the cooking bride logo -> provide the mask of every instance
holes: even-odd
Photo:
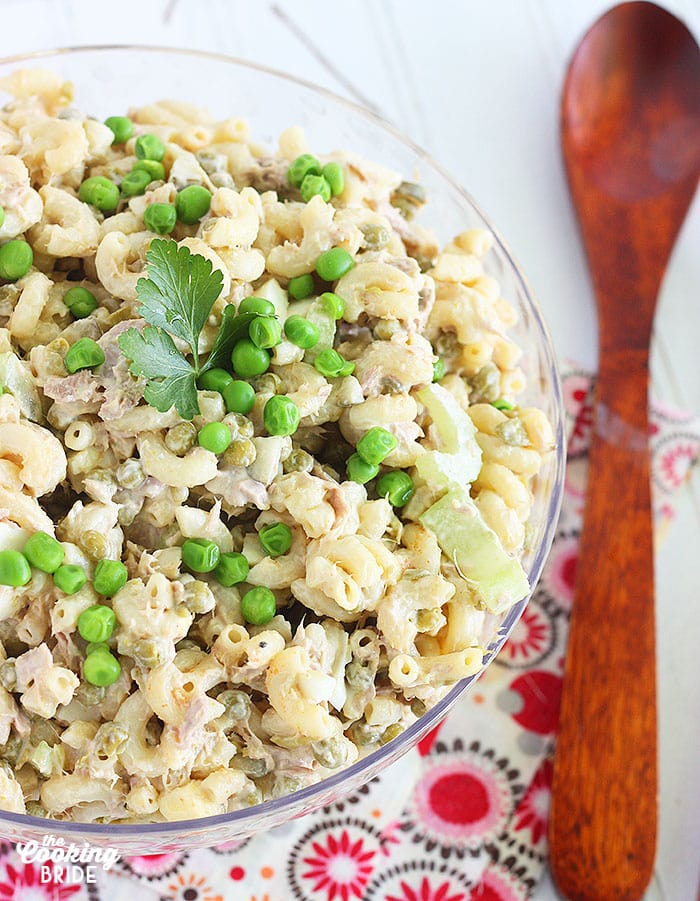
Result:
[[[96,883],[98,869],[108,871],[121,857],[115,849],[94,847],[88,844],[65,843],[64,839],[50,835],[44,837],[41,844],[34,840],[17,845],[17,851],[23,863],[35,863],[40,865],[40,879],[41,883],[61,884]]]

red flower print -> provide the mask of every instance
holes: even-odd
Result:
[[[353,843],[350,839],[347,831],[343,830],[338,841],[332,834],[328,834],[325,846],[316,840],[311,846],[316,856],[304,857],[302,862],[310,868],[301,875],[314,882],[313,892],[326,891],[328,901],[333,901],[337,898],[346,901],[352,897],[361,899],[373,869],[372,859],[376,852],[372,850],[365,850],[363,839],[359,838]]]
[[[415,889],[403,881],[399,884],[402,892],[402,896],[386,895],[386,901],[464,901],[465,897],[464,893],[460,891],[456,894],[452,894],[450,886],[448,882],[444,882],[435,887],[431,886],[427,877],[423,877],[419,887]]]
[[[552,647],[554,638],[552,624],[541,611],[531,604],[523,613],[501,651],[498,659],[501,665],[524,665],[538,662]]]
[[[429,755],[437,739],[439,732],[442,727],[443,723],[439,723],[418,742],[418,748],[420,755],[424,757]]]
[[[519,697],[517,709],[512,712],[513,719],[524,728],[540,735],[548,735],[554,732],[558,722],[562,685],[562,677],[545,670],[533,670],[524,673],[516,678],[509,686],[509,695]]]
[[[546,836],[548,823],[553,767],[551,758],[546,758],[536,773],[525,795],[517,806],[515,813],[515,830],[530,829],[532,843],[536,845]]]
[[[6,863],[4,877],[0,884],[0,899],[12,899],[12,901],[21,901],[25,898],[29,901],[30,896],[33,901],[44,898],[48,901],[64,901],[80,891],[80,886],[76,884],[69,885],[63,884],[61,871],[56,872],[53,862],[49,861],[41,865],[30,863],[20,864],[16,869],[10,862]]]

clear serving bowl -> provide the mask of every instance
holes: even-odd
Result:
[[[153,47],[104,46],[59,49],[0,60],[0,77],[19,67],[40,66],[56,71],[75,84],[75,107],[101,119],[159,99],[173,98],[203,105],[219,117],[242,117],[249,120],[254,139],[274,149],[280,131],[292,124],[304,127],[311,145],[318,154],[344,148],[388,166],[425,185],[429,201],[421,212],[420,223],[433,228],[442,243],[469,227],[487,227],[496,236],[486,269],[500,281],[503,295],[516,306],[521,318],[512,336],[525,349],[521,365],[527,377],[526,403],[545,409],[556,434],[556,450],[534,485],[535,497],[524,564],[532,586],[536,584],[552,542],[561,502],[565,460],[562,394],[552,344],[537,303],[503,240],[469,195],[430,156],[376,115],[327,91],[287,75],[218,54]],[[395,740],[333,776],[286,797],[229,814],[163,824],[123,825],[69,823],[0,811],[0,835],[14,841],[41,840],[49,834],[74,842],[114,848],[125,854],[154,853],[214,845],[265,831],[349,794],[399,758],[440,721],[476,680],[474,676],[457,684],[448,695]],[[486,658],[491,661],[517,622],[529,598],[524,598],[507,614]]]

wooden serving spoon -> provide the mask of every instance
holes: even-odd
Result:
[[[586,505],[578,565],[556,752],[550,830],[551,866],[560,890],[571,901],[632,901],[641,897],[652,876],[655,855],[657,807],[657,746],[653,554],[647,407],[649,347],[657,295],[674,243],[695,191],[700,171],[700,51],[691,34],[677,18],[650,2],[628,2],[611,9],[592,26],[574,54],[565,81],[562,102],[561,138],[571,194],[577,212],[597,302],[599,333],[599,363]]]

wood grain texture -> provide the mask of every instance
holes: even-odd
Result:
[[[670,255],[696,187],[700,165],[700,51],[688,31],[670,15],[649,3],[626,3],[604,16],[585,37],[570,66],[562,101],[562,143],[571,193],[577,212],[597,300],[600,353],[585,513],[579,556],[556,753],[550,832],[551,867],[559,889],[572,901],[638,901],[652,878],[656,851],[658,787],[653,549],[648,454],[648,381],[649,347],[657,297]]]
[[[558,96],[570,52],[587,28],[615,0],[493,0],[489,5],[435,0],[428,12],[422,0],[336,0],[331,11],[326,0],[201,0],[196,6],[183,0],[120,0],[117,16],[113,4],[85,0],[0,0],[3,22],[3,53],[11,54],[59,45],[144,42],[223,52],[291,72],[352,98],[366,97],[401,130],[427,148],[471,192],[501,231],[530,281],[550,329],[559,356],[592,368],[596,363],[596,339],[592,299],[584,259],[569,202],[557,138]],[[695,752],[700,745],[700,711],[696,637],[700,630],[700,568],[694,564],[700,553],[700,467],[695,467],[691,480],[677,495],[676,518],[656,553],[658,649],[663,665],[658,668],[661,775],[658,870],[646,901],[684,901],[695,896],[700,842],[700,775]],[[657,398],[690,410],[700,411],[700,381],[697,377],[697,337],[700,332],[700,253],[700,196],[684,226],[662,288],[652,348],[652,390]],[[663,0],[666,5],[700,35],[700,0]],[[547,878],[535,891],[535,901],[561,901]],[[302,43],[273,10],[282,9],[307,38]],[[334,72],[327,71],[311,47],[332,60]]]

